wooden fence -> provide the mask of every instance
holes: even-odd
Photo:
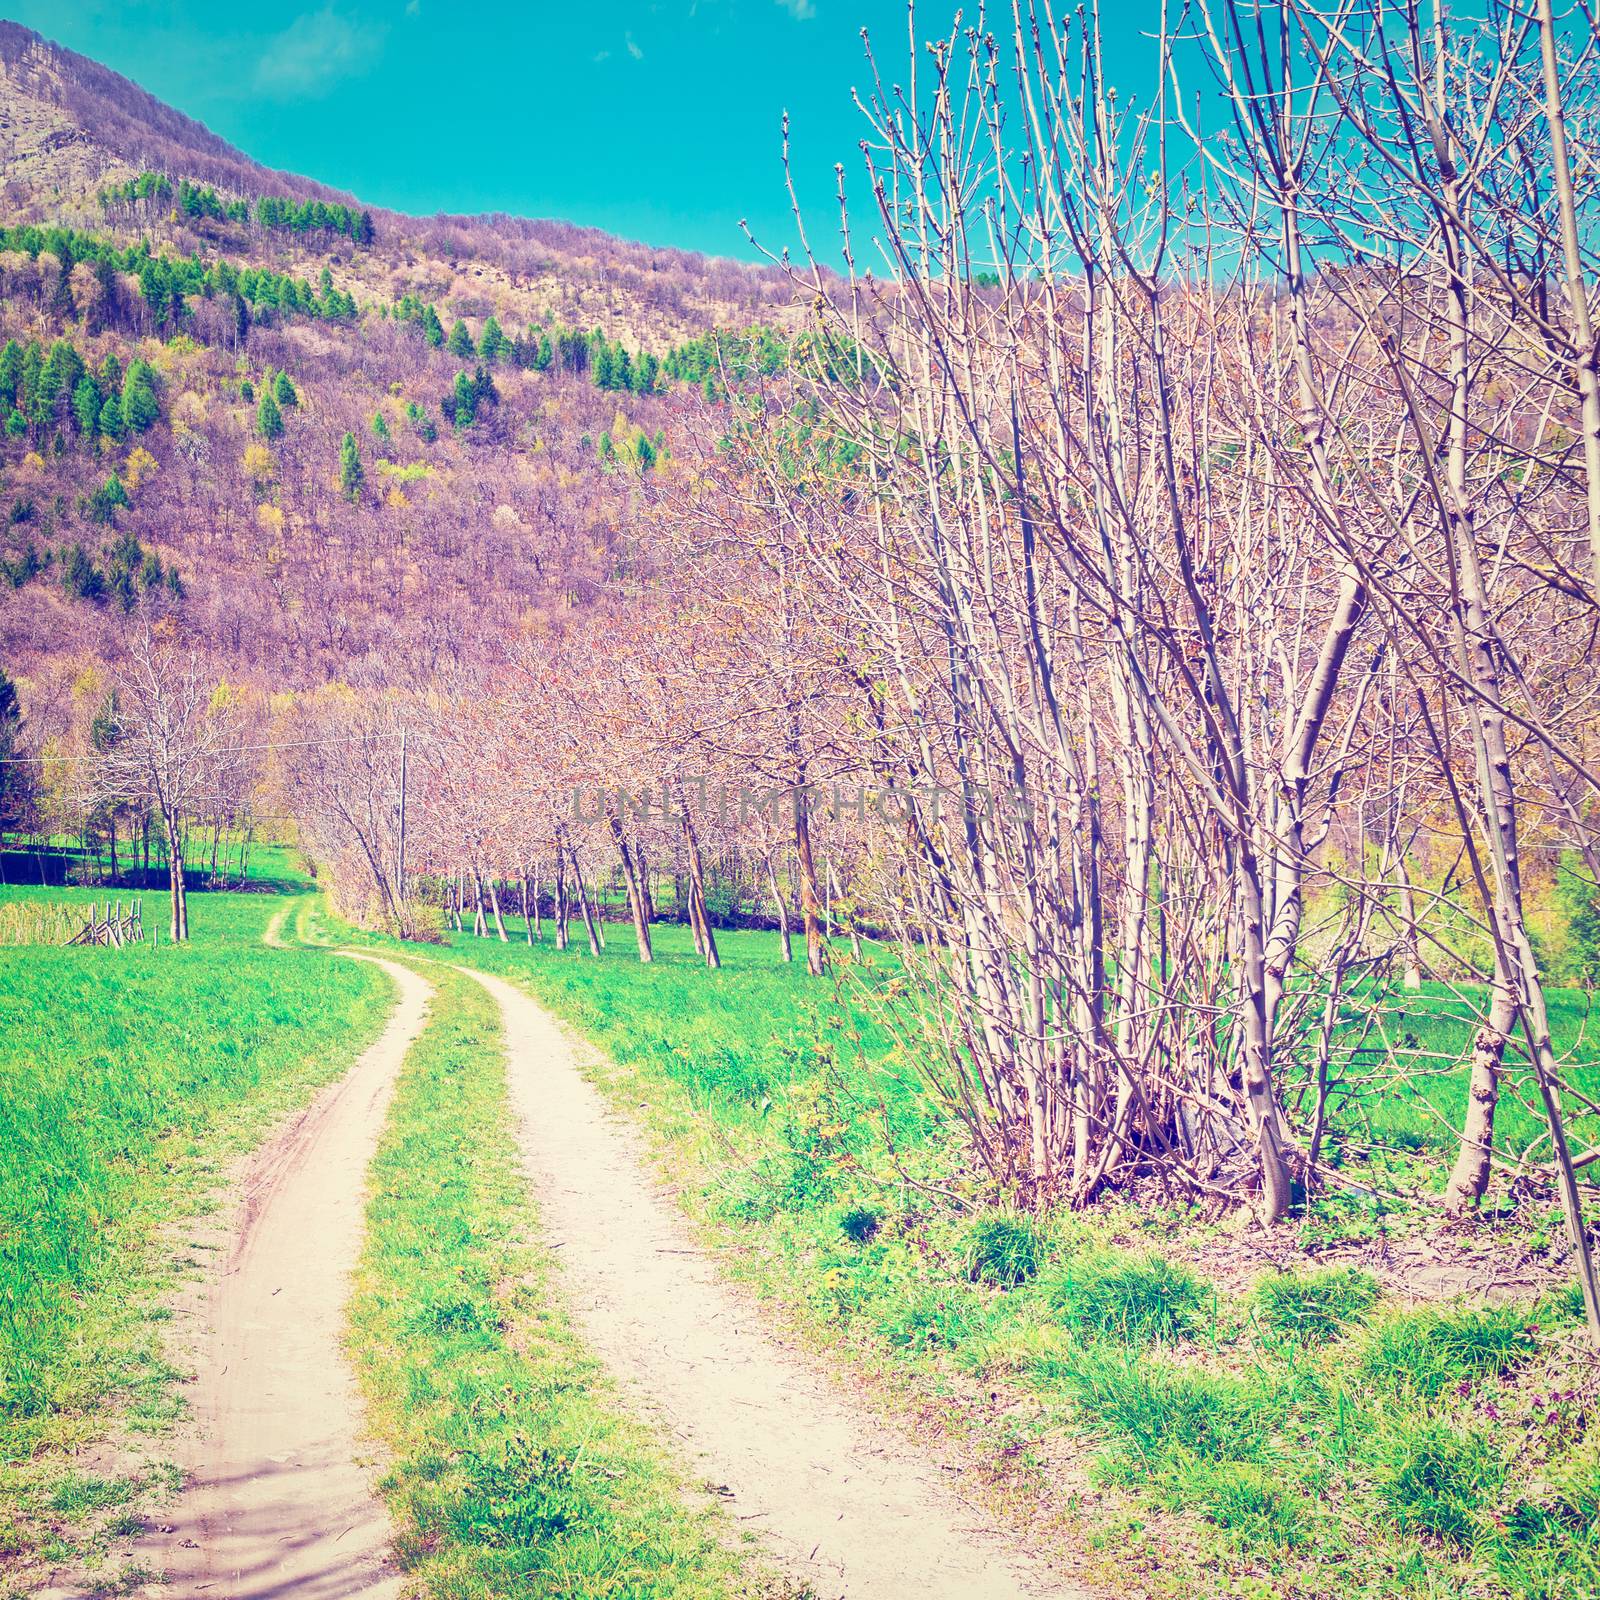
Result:
[[[96,945],[121,947],[129,943],[140,942],[144,939],[142,900],[131,901],[126,912],[120,899],[113,903],[106,900],[103,912],[92,903],[89,908],[89,921],[68,941],[69,945]]]

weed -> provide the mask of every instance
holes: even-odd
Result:
[[[1124,1351],[1107,1345],[1086,1347],[1062,1375],[1063,1386],[1086,1430],[1105,1439],[1115,1456],[1147,1465],[1177,1451],[1207,1461],[1260,1459],[1265,1450],[1275,1407],[1260,1388],[1232,1376],[1182,1368],[1158,1356]]]
[[[892,1345],[913,1349],[953,1349],[972,1333],[979,1319],[976,1309],[958,1287],[952,1284],[922,1283],[886,1297],[876,1308],[876,1331]]]
[[[853,1207],[844,1213],[840,1220],[840,1228],[845,1237],[855,1244],[863,1245],[872,1241],[880,1231],[881,1223],[879,1215],[875,1210],[865,1207]]]
[[[1280,1274],[1264,1278],[1257,1284],[1252,1300],[1259,1321],[1273,1333],[1309,1344],[1338,1337],[1350,1323],[1361,1320],[1381,1296],[1376,1280],[1356,1269],[1337,1268],[1303,1274]]]
[[[103,1478],[87,1475],[71,1474],[61,1480],[47,1502],[51,1510],[72,1517],[79,1517],[125,1504],[138,1488],[133,1480],[117,1478]]]
[[[1002,1213],[979,1217],[968,1228],[964,1243],[964,1257],[968,1276],[975,1281],[1006,1288],[1014,1288],[1035,1277],[1044,1261],[1046,1249],[1044,1240],[1036,1224],[1026,1217]]]
[[[1398,1428],[1384,1441],[1376,1484],[1378,1497],[1402,1532],[1423,1532],[1462,1546],[1470,1543],[1478,1518],[1504,1481],[1505,1467],[1487,1438],[1462,1434],[1439,1418],[1427,1418]]]
[[[1524,1313],[1513,1306],[1469,1310],[1429,1308],[1392,1317],[1372,1328],[1360,1357],[1360,1373],[1370,1382],[1389,1389],[1434,1397],[1458,1382],[1507,1373],[1530,1359],[1536,1348]]]
[[[1281,1471],[1246,1462],[1181,1457],[1158,1478],[1158,1493],[1174,1509],[1195,1511],[1217,1526],[1229,1531],[1238,1545],[1247,1548],[1263,1545],[1292,1549],[1304,1543],[1307,1532],[1304,1501],[1287,1485]]]
[[[1158,1255],[1137,1258],[1114,1252],[1106,1252],[1069,1263],[1046,1286],[1051,1304],[1069,1326],[1087,1335],[1119,1339],[1124,1342],[1178,1341],[1197,1331],[1209,1300],[1208,1292],[1192,1272]]]

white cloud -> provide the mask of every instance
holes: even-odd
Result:
[[[329,6],[297,17],[283,32],[264,41],[255,74],[255,86],[265,93],[289,97],[311,97],[325,92],[336,82],[366,70],[381,50],[387,29],[377,24],[351,22]]]
[[[634,40],[631,32],[625,35],[625,42],[628,53],[634,60],[644,60],[644,53]]]
[[[776,4],[788,12],[795,21],[804,21],[814,19],[817,13],[814,0],[776,0]]]

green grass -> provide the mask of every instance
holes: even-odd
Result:
[[[1050,1459],[1089,1450],[1100,1499],[1076,1533],[1102,1545],[1100,1576],[1114,1593],[1136,1586],[1168,1595],[1227,1593],[1426,1600],[1448,1593],[1567,1600],[1597,1592],[1597,1533],[1581,1513],[1594,1493],[1595,1457],[1577,1401],[1549,1408],[1548,1394],[1582,1392],[1582,1359],[1527,1334],[1534,1307],[1407,1314],[1383,1303],[1358,1273],[1265,1274],[1252,1292],[1224,1296],[1182,1260],[1182,1215],[1124,1208],[1032,1218],[983,1213],[985,1186],[939,1129],[915,1069],[861,1010],[778,959],[775,935],[724,933],[722,972],[700,968],[683,929],[657,928],[657,962],[640,967],[618,929],[605,956],[453,935],[448,953],[518,982],[603,1048],[592,1073],[617,1106],[647,1121],[661,1159],[723,1260],[816,1342],[859,1364],[889,1399],[938,1410],[985,1469],[996,1504],[1013,1504],[1037,1531],[1050,1525]],[[1537,1308],[1547,1333],[1576,1334],[1569,1295]],[[1372,1102],[1372,1114],[1420,1128],[1427,1111]],[[1464,1021],[1432,1013],[1430,1023],[1464,1043]]]
[[[1313,1272],[1270,1275],[1258,1282],[1253,1297],[1254,1311],[1263,1327],[1283,1337],[1309,1343],[1338,1338],[1351,1324],[1361,1321],[1380,1299],[1379,1284],[1368,1274],[1353,1268],[1336,1268]]]
[[[1465,1064],[1481,1007],[1488,1006],[1487,990],[1481,985],[1426,982],[1420,991],[1396,990],[1384,995],[1378,1010],[1382,1028],[1374,1029],[1355,1063],[1350,1083],[1336,1087],[1329,1105],[1334,1127],[1362,1143],[1369,1139],[1398,1150],[1427,1152],[1431,1159],[1455,1146],[1467,1095],[1470,1072]],[[1600,1019],[1592,1015],[1595,997],[1582,989],[1553,987],[1546,991],[1553,1042],[1572,1085],[1591,1097],[1600,1099]],[[1519,1052],[1513,1047],[1496,1119],[1496,1144],[1502,1151],[1519,1154],[1544,1136],[1545,1118]],[[1600,1133],[1600,1121],[1569,1108],[1575,1142],[1592,1144]],[[1359,994],[1351,996],[1341,1008],[1350,1031],[1365,1022]]]
[[[202,1209],[229,1159],[249,1148],[279,1116],[335,1076],[374,1035],[391,1002],[390,986],[371,968],[332,955],[266,950],[259,939],[268,915],[289,902],[262,895],[193,896],[193,945],[146,944],[121,950],[14,947],[0,959],[0,1505],[0,1544],[7,1565],[29,1562],[55,1539],[57,1560],[79,1543],[56,1526],[78,1494],[61,1475],[70,1451],[118,1426],[158,1430],[179,1405],[174,1374],[160,1355],[160,1300],[179,1272],[169,1229]],[[88,899],[60,889],[41,892],[53,899]],[[35,891],[0,890],[0,902]]]
[[[498,1008],[478,984],[432,966],[427,976],[439,987],[432,1020],[405,1064],[385,1138],[371,1173],[368,1234],[351,1311],[353,1349],[373,1422],[394,1460],[383,1486],[399,1529],[397,1551],[425,1593],[461,1600],[491,1596],[581,1597],[585,1600],[704,1600],[754,1592],[704,1496],[692,1495],[648,1430],[628,1419],[613,1389],[564,1317],[554,1255],[532,1241],[536,1222],[514,1154],[499,1043]]]

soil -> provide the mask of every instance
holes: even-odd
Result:
[[[352,1068],[250,1158],[218,1266],[200,1287],[192,1311],[194,1377],[187,1394],[194,1424],[176,1446],[186,1483],[163,1525],[136,1552],[143,1565],[167,1573],[162,1596],[233,1600],[334,1600],[334,1596],[398,1596],[401,1581],[389,1558],[389,1518],[372,1490],[360,1432],[359,1398],[341,1349],[349,1281],[361,1247],[366,1179],[401,1063],[424,1023],[431,987],[415,973],[389,961],[377,961],[399,989],[396,1008],[381,1037]]]

